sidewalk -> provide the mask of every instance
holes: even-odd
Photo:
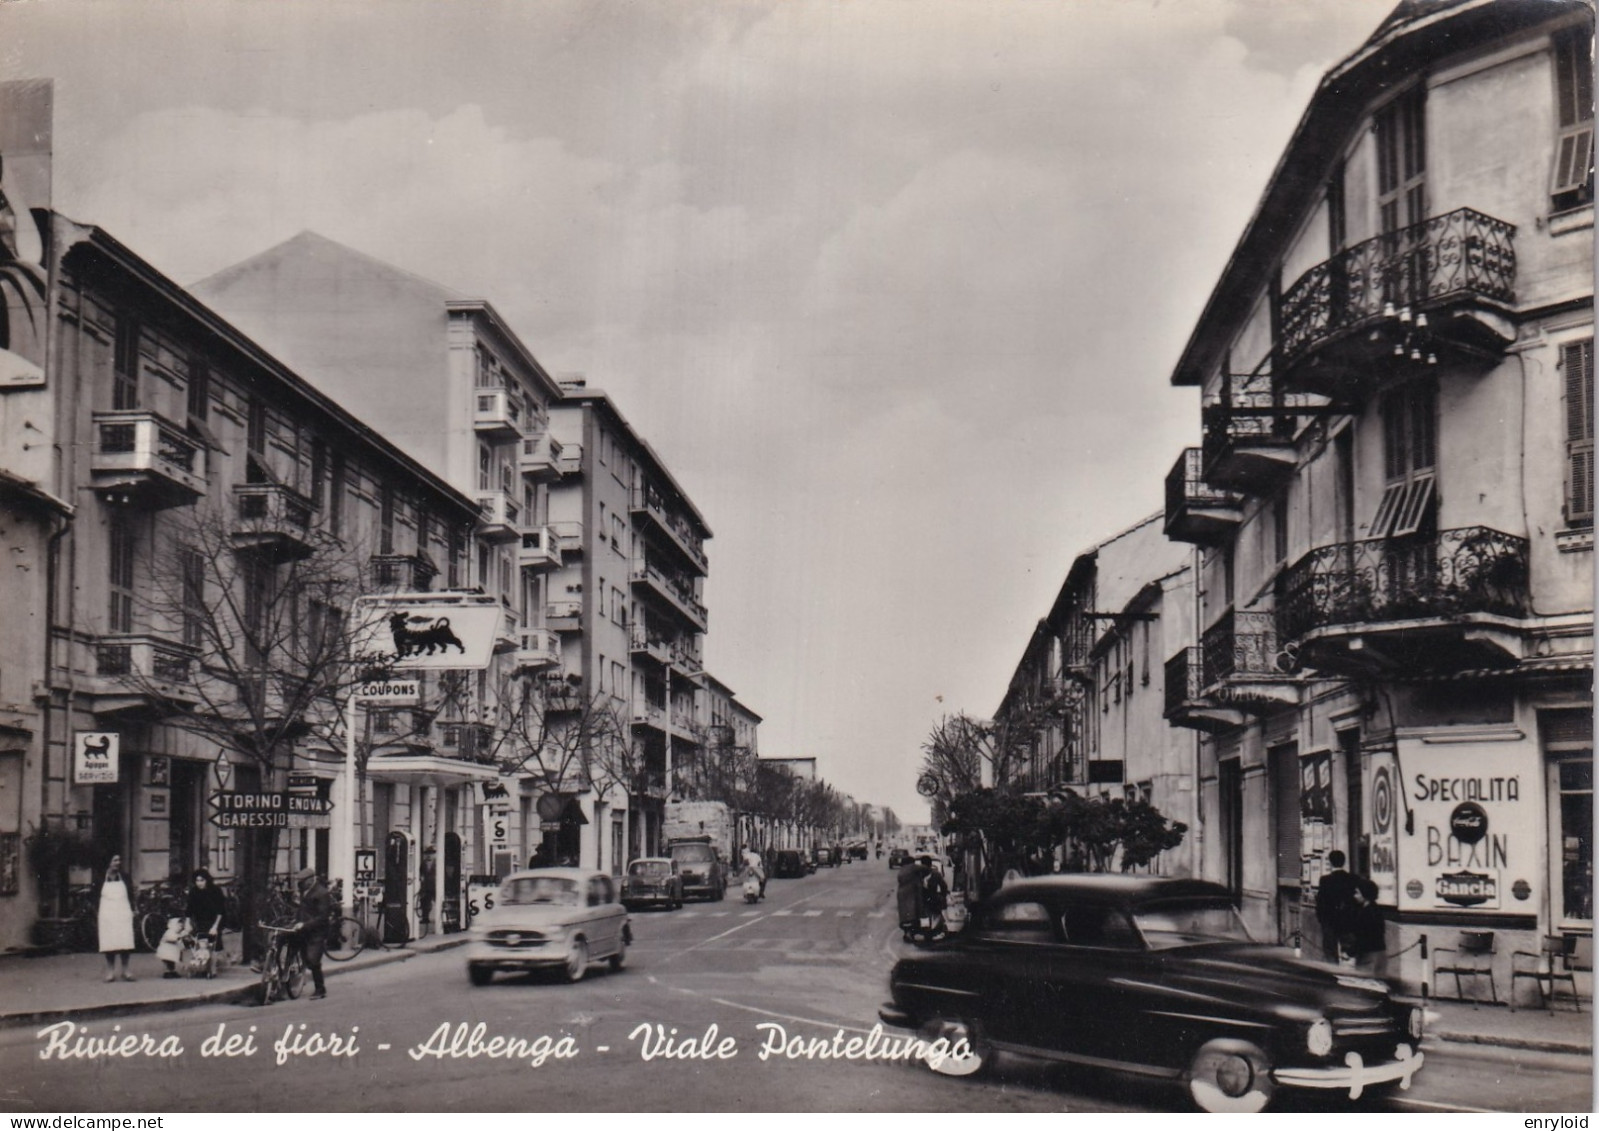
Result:
[[[1513,1011],[1504,1006],[1484,1005],[1474,1009],[1472,1005],[1451,1000],[1433,1000],[1428,1003],[1427,1039],[1539,1051],[1592,1055],[1595,1023],[1591,1000],[1583,1000],[1583,1013],[1576,1013],[1569,998],[1561,998],[1552,1014],[1549,1010],[1523,1007]]]
[[[253,998],[260,978],[246,963],[228,966],[213,979],[163,979],[161,962],[152,954],[135,953],[128,966],[134,982],[105,982],[105,961],[99,952],[41,956],[0,956],[0,1027],[43,1025],[66,1019],[78,1020],[174,1010]],[[369,949],[347,962],[323,961],[324,976],[331,981],[330,993],[337,993],[336,979],[346,974],[408,959],[416,955],[464,945],[470,937],[465,933],[429,936],[396,950]]]

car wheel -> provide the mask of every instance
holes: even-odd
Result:
[[[1246,1042],[1231,1040],[1210,1041],[1197,1052],[1186,1077],[1190,1097],[1201,1110],[1213,1113],[1259,1113],[1270,1103],[1274,1089],[1268,1059],[1259,1048]]]
[[[481,987],[492,983],[494,973],[492,968],[475,965],[469,965],[468,974],[471,985]]]
[[[942,1057],[930,1056],[924,1058],[929,1068],[942,1075],[961,1077],[979,1075],[992,1067],[994,1056],[993,1048],[982,1036],[977,1024],[968,1021],[936,1019],[924,1026],[921,1031],[922,1038],[930,1042],[941,1040],[947,1042],[948,1053]]]
[[[575,983],[582,979],[588,966],[588,950],[586,942],[581,938],[574,938],[569,945],[566,959],[562,973],[567,982]]]
[[[618,939],[618,950],[607,959],[612,972],[619,972],[623,970],[626,960],[626,940]]]

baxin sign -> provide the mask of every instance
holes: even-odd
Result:
[[[497,600],[479,595],[421,594],[361,598],[357,602],[357,660],[373,669],[403,671],[423,669],[483,669],[489,664],[500,629],[501,611]]]

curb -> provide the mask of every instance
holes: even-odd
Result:
[[[0,1015],[0,1030],[15,1028],[68,1019],[105,1018],[178,1011],[216,1004],[241,1004],[255,998],[259,986],[254,979],[241,985],[211,990],[186,997],[102,1004],[73,1009],[48,1009]],[[357,966],[346,966],[331,962],[324,964],[324,978],[332,978],[377,968],[419,956],[466,945],[469,939],[463,932],[462,937],[421,949],[397,949],[377,952],[372,959]]]
[[[1485,1046],[1571,1055],[1592,1056],[1593,1046],[1571,1042],[1511,1036],[1481,1034],[1461,1032],[1433,1031],[1427,1035],[1440,1042]]]

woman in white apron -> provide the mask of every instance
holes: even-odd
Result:
[[[120,957],[121,977],[124,981],[134,981],[127,968],[129,957],[135,946],[131,896],[127,879],[122,870],[121,855],[112,855],[100,888],[97,920],[99,949],[105,956],[107,967],[105,982],[115,981],[117,961]]]

